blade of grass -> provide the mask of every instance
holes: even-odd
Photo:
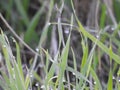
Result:
[[[83,74],[83,76],[84,74],[86,78],[88,78],[90,71],[91,66],[93,58],[93,56],[96,46],[96,44],[98,40],[97,40],[93,46],[93,48],[91,50],[87,60],[84,67],[81,71]],[[82,90],[84,90],[84,89],[86,85],[85,83],[87,82],[85,81],[82,87]],[[80,86],[82,83],[83,82],[80,82]]]
[[[82,44],[83,54],[81,66],[81,71],[83,67],[84,67],[88,57],[88,45],[84,43],[84,42],[83,38],[81,44]]]
[[[42,47],[42,45],[45,41],[47,37],[47,33],[49,29],[48,29],[50,25],[49,21],[50,23],[50,19],[52,12],[52,11],[54,4],[54,0],[51,0],[50,2],[48,15],[47,18],[46,23],[43,29],[39,43],[38,47]]]
[[[14,0],[16,4],[16,6],[19,12],[22,16],[23,18],[23,20],[26,26],[28,26],[29,20],[26,12],[25,11],[21,2],[21,0]]]
[[[102,10],[100,20],[100,28],[103,29],[105,25],[106,15],[106,7],[103,3],[101,7],[102,7]]]
[[[10,84],[8,76],[5,74],[7,73],[1,72],[2,73],[2,77],[1,75],[0,77],[4,79],[2,80],[1,78],[0,81],[0,86],[5,90],[10,90]]]
[[[14,38],[13,41],[15,41],[16,46],[17,56],[16,55],[17,59],[17,62],[20,73],[20,75],[22,79],[23,82],[24,80],[24,76],[22,68],[21,58],[20,53],[20,49],[18,44],[15,40]]]
[[[39,40],[38,39],[38,37],[36,31],[35,33],[35,29],[38,24],[40,18],[42,14],[42,13],[44,10],[46,3],[46,1],[34,16],[28,25],[27,31],[26,32],[24,36],[25,42],[30,43],[31,39],[32,41],[33,39],[33,37],[30,36],[34,36],[34,40],[35,39]]]
[[[47,74],[46,78],[47,76],[47,78],[45,82],[45,84],[46,90],[49,85],[51,81],[51,79],[54,75],[56,65],[57,64],[53,63],[48,73]]]
[[[112,71],[110,70],[109,74],[108,85],[107,86],[107,90],[113,90],[113,86],[112,75]]]
[[[81,78],[85,80],[87,82],[92,85],[92,83],[81,73],[68,66],[67,66],[66,70],[71,72],[75,74],[76,78],[80,79]]]
[[[77,72],[77,65],[75,56],[72,46],[71,48],[73,57],[73,62],[74,68]]]
[[[98,78],[98,77],[93,69],[91,67],[90,72],[91,73],[93,78],[96,83],[97,89],[102,90],[102,87]]]
[[[12,69],[12,66],[10,62],[11,58],[10,60],[10,56],[8,52],[11,52],[7,50],[10,50],[7,48],[9,48],[7,44],[2,45],[3,47],[2,48],[5,59],[6,64],[9,76],[10,85],[9,83],[9,85],[12,90],[17,90],[17,88],[15,87],[17,87],[15,83],[14,77],[14,73]],[[2,42],[6,43],[4,37],[4,36],[3,34],[2,37],[0,37],[1,38],[4,40]]]
[[[120,90],[120,85],[119,81],[120,73],[120,67],[119,70],[117,72],[117,81],[116,79],[117,83],[117,89]]]
[[[30,4],[30,0],[23,0],[22,2],[25,12],[29,11],[28,10],[29,4]]]
[[[15,82],[17,83],[13,83],[17,85],[17,89],[19,90],[23,89],[21,90],[26,90],[24,81],[22,79],[20,72],[20,70],[16,62],[14,60],[14,68],[15,78]]]
[[[77,71],[77,64],[74,51],[73,52],[73,48],[71,48],[73,57],[73,60],[74,70]],[[76,88],[75,86],[76,90],[80,89],[79,88],[79,83],[76,76],[75,75],[76,83]],[[74,72],[73,75],[75,74]]]
[[[67,66],[68,54],[69,50],[70,38],[70,34],[66,43],[66,45],[63,49],[61,56],[61,60],[62,60],[60,64],[60,73],[58,77],[59,77],[59,84],[58,89],[61,90],[63,79],[65,70]]]
[[[61,45],[62,42],[63,46],[65,46],[65,44],[64,40],[62,27],[61,22],[61,15],[63,10],[64,4],[64,2],[62,2],[62,4],[59,10],[58,11],[58,21],[56,22],[58,22],[57,26],[58,24],[58,28],[59,40],[59,49]]]
[[[120,13],[120,0],[114,0],[113,3],[114,14],[115,14],[117,22],[120,22],[120,15],[119,17]]]

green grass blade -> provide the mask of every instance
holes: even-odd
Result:
[[[91,73],[93,78],[96,83],[97,89],[102,90],[102,87],[99,80],[97,75],[93,69],[91,67],[90,72]]]
[[[26,90],[27,90],[30,83],[30,76],[28,72],[25,79],[25,86]]]
[[[58,28],[59,40],[59,47],[60,49],[61,44],[62,42],[64,46],[64,42],[63,33],[61,22],[61,17],[59,17],[58,20]]]
[[[70,35],[69,35],[66,45],[62,52],[61,59],[62,59],[61,64],[61,68],[63,72],[65,71],[67,64],[68,55],[69,49],[70,39]]]
[[[28,10],[29,4],[30,4],[30,0],[23,0],[22,2],[25,12],[29,11]]]
[[[2,74],[3,81],[1,78],[0,81],[0,86],[5,90],[10,90],[10,82],[8,76],[5,74],[7,73],[1,72]]]
[[[67,66],[66,70],[71,72],[75,74],[77,76],[75,77],[81,80],[81,78],[85,80],[87,82],[92,85],[92,83],[81,73],[68,66]]]
[[[13,56],[9,56],[12,54],[9,54],[13,52],[10,51],[10,48],[8,44],[9,42],[6,41],[5,38],[4,34],[2,32],[2,35],[0,35],[0,43],[2,43],[3,45],[2,46],[2,50],[4,55],[7,68],[9,77],[10,84],[9,85],[12,90],[17,90],[14,78],[14,74],[15,75],[13,71],[12,66],[10,61],[11,61]],[[7,38],[7,37],[6,36],[6,38]],[[2,41],[1,42],[1,40],[2,40]],[[5,44],[3,44],[3,43],[4,43]]]
[[[54,75],[56,65],[57,64],[53,63],[48,73],[47,74],[47,78],[45,82],[45,86],[47,90],[47,86],[48,87],[50,82],[51,82]]]
[[[50,19],[52,12],[52,11],[54,4],[54,0],[51,0],[50,2],[48,14],[46,22],[46,24],[43,29],[39,43],[39,47],[41,47],[44,42],[46,41],[47,35],[49,29],[48,29],[50,25],[49,26],[50,22],[49,24],[50,20]]]
[[[103,29],[105,25],[106,15],[106,7],[103,3],[101,7],[102,7],[102,10],[100,20],[100,28],[102,28]]]
[[[12,66],[10,62],[10,59],[8,51],[9,53],[8,49],[9,51],[7,43],[5,41],[4,36],[1,36],[0,34],[0,43],[5,43],[2,45],[2,48],[3,52],[5,59],[5,60],[9,74],[10,77],[13,77],[11,76],[12,74]],[[2,39],[2,42],[1,41]]]
[[[22,90],[20,89],[25,90],[26,90],[24,82],[22,79],[23,78],[19,75],[21,75],[19,69],[19,68],[16,62],[14,62],[14,68],[15,78],[15,82],[17,83],[13,83],[17,85],[18,90]]]
[[[26,31],[24,39],[25,39],[25,42],[30,43],[31,40],[35,39],[36,40],[37,39],[38,41],[38,37],[36,32],[35,31],[36,26],[37,26],[42,13],[44,10],[46,3],[42,5],[42,6],[34,16],[28,25],[27,31]],[[34,36],[34,38],[32,37],[30,36]]]
[[[83,67],[84,68],[86,62],[88,57],[88,45],[85,45],[83,38],[81,44],[82,44],[83,54],[81,66],[81,71]]]
[[[108,85],[107,86],[107,90],[113,90],[113,84],[112,75],[112,71],[110,70],[109,74]]]
[[[24,76],[22,68],[21,58],[20,53],[20,49],[18,43],[15,41],[17,53],[17,62],[20,73],[20,75],[22,79],[23,82],[24,80]]]
[[[22,6],[21,0],[14,0],[16,4],[16,6],[19,12],[23,18],[23,20],[26,26],[28,25],[29,21],[27,14],[24,9],[23,4]]]
[[[61,60],[62,60],[60,64],[60,68],[59,81],[59,87],[57,88],[61,89],[64,75],[65,70],[67,66],[68,54],[69,50],[70,38],[70,34],[66,43],[66,45],[63,49],[61,56]]]
[[[120,22],[120,0],[113,0],[113,6],[114,12],[117,22]]]
[[[74,68],[77,72],[77,64],[74,51],[73,48],[71,48],[73,57],[73,62]]]

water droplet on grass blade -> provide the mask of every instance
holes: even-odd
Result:
[[[46,87],[43,85],[41,85],[41,89],[44,89]]]
[[[69,34],[70,32],[68,28],[65,30],[64,31],[65,34]]]
[[[96,35],[96,38],[99,39],[99,35]]]
[[[31,79],[33,76],[33,74],[31,72],[30,75]]]
[[[16,41],[14,38],[13,40],[14,44]]]
[[[6,45],[3,45],[3,48],[6,48]]]
[[[72,74],[75,76],[76,74],[73,72]]]
[[[111,29],[113,31],[117,28],[114,26],[112,26]]]
[[[96,84],[95,80],[94,83],[95,84]]]
[[[64,80],[63,78],[63,82],[66,82],[65,78]]]
[[[36,83],[35,86],[38,87],[39,85],[39,83]]]
[[[36,48],[36,51],[39,52],[39,50],[40,49]]]
[[[120,82],[120,78],[118,81]]]
[[[50,26],[51,24],[49,21],[48,25]]]
[[[113,75],[112,79],[114,80],[115,78]]]

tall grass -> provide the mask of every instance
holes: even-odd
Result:
[[[37,40],[38,45],[37,46],[37,50],[34,57],[29,61],[33,62],[29,65],[25,65],[27,70],[28,71],[24,72],[23,64],[21,56],[21,50],[17,41],[13,38],[9,39],[3,30],[1,29],[0,39],[0,43],[2,50],[3,55],[5,62],[3,60],[4,64],[4,70],[0,70],[0,87],[1,87],[5,90],[59,90],[92,90],[100,90],[104,89],[111,90],[115,89],[118,90],[120,89],[119,82],[120,70],[116,70],[117,74],[115,78],[113,79],[114,74],[117,67],[120,63],[120,57],[117,53],[112,50],[112,42],[113,42],[120,48],[120,44],[119,40],[115,37],[119,28],[119,24],[116,30],[114,30],[112,36],[104,31],[105,25],[106,13],[105,15],[106,10],[106,6],[102,4],[102,11],[100,19],[100,28],[102,29],[97,35],[96,33],[96,37],[88,32],[81,23],[76,14],[72,0],[71,1],[71,5],[73,12],[69,21],[71,23],[62,23],[62,19],[61,16],[64,8],[65,2],[61,1],[60,7],[57,7],[58,16],[56,21],[58,22],[52,23],[51,22],[51,18],[53,14],[54,6],[55,5],[54,0],[51,0],[49,5],[48,6],[48,11],[49,9],[43,30],[39,40],[39,36],[35,30],[35,29],[38,24],[42,14],[48,2],[46,0],[43,4],[32,18],[31,21],[28,17],[27,13],[29,0],[22,2],[19,0],[15,0],[16,6],[18,11],[23,18],[24,25],[27,29],[24,35],[24,39],[26,43],[30,44],[31,41],[32,43],[32,38]],[[98,59],[99,57],[101,58],[103,54],[107,54],[109,58],[110,66],[110,70],[108,70],[109,74],[108,75],[108,80],[106,84],[102,83],[100,79],[98,74],[96,73],[98,64],[99,63]],[[56,25],[58,32],[58,47],[56,55],[53,58],[48,48],[47,50],[43,48],[45,43],[49,44],[49,42],[47,42],[48,36],[47,36],[53,25]],[[82,48],[81,52],[83,52],[81,59],[80,67],[79,65],[78,67],[75,51],[71,45],[71,36],[72,32],[75,28],[79,33],[81,36],[81,44]],[[64,39],[63,31],[63,25],[69,27],[69,35],[67,36],[67,40]],[[69,52],[72,51],[72,59],[73,67],[72,67],[68,65],[69,56]],[[12,40],[15,45],[16,56],[13,55],[12,47],[9,41]],[[107,36],[110,40],[109,46],[106,46],[104,43],[106,39]],[[38,67],[42,68],[43,69],[39,72],[43,74],[42,75],[37,73]],[[100,48],[100,56],[98,55],[97,54],[96,48]],[[92,44],[91,48],[90,50],[88,41],[91,40]],[[112,67],[113,62],[117,65]],[[106,36],[101,39],[102,34],[103,36],[106,35]],[[115,85],[113,88],[114,81],[115,79]],[[72,83],[71,79],[75,79]],[[77,26],[74,25],[74,23],[77,23]],[[69,4],[70,2],[65,1]]]

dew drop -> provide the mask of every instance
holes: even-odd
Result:
[[[36,83],[35,86],[38,87],[39,85],[39,83]]]
[[[39,52],[39,50],[40,49],[36,48],[36,51]]]
[[[73,27],[72,23],[71,25],[70,23],[70,27]]]
[[[6,48],[6,45],[3,45],[4,48]]]
[[[31,79],[33,76],[33,74],[31,72],[30,75]]]
[[[113,75],[112,79],[115,80],[115,77]]]
[[[64,33],[69,34],[69,30],[65,30]]]
[[[97,40],[99,37],[99,35],[96,35]]]
[[[44,89],[46,87],[43,85],[42,84],[41,89]]]
[[[118,81],[120,82],[120,78]]]
[[[111,29],[113,32],[116,28],[115,27],[111,27]]]
[[[51,24],[49,21],[48,25],[50,26]]]
[[[13,42],[16,42],[15,38],[14,40],[13,38]]]
[[[95,84],[96,84],[95,80],[94,83]]]
[[[76,74],[73,72],[72,74],[75,76]]]
[[[64,78],[63,81],[64,82],[66,82]]]

